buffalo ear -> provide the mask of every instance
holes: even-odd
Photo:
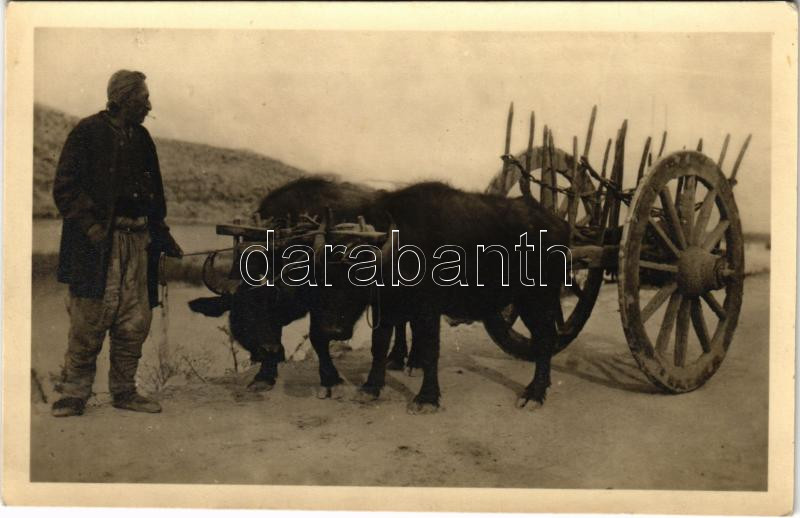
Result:
[[[213,317],[220,317],[226,312],[230,310],[231,304],[231,298],[228,296],[218,296],[216,297],[203,297],[192,300],[188,302],[190,309],[194,312],[200,313],[206,316]]]

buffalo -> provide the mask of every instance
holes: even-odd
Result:
[[[386,232],[395,231],[373,258],[383,275],[368,287],[353,285],[352,268],[363,267],[352,247],[336,255],[331,244],[316,253],[325,263],[326,287],[319,279],[309,298],[312,317],[319,333],[330,338],[350,337],[355,322],[368,305],[372,306],[377,325],[373,332],[372,365],[366,382],[360,389],[361,398],[377,398],[384,384],[387,354],[392,328],[410,321],[414,345],[423,373],[421,389],[407,407],[410,413],[428,413],[439,409],[440,393],[437,370],[440,345],[440,323],[442,315],[457,319],[482,320],[495,315],[512,302],[536,341],[531,341],[531,356],[537,361],[533,379],[519,396],[517,406],[537,407],[543,405],[550,382],[550,360],[556,349],[558,320],[563,318],[559,301],[560,290],[569,274],[569,226],[534,200],[464,192],[441,183],[427,182],[379,195],[360,211],[376,229]],[[427,261],[440,260],[437,266],[425,269],[432,274],[417,277],[419,261],[417,253]],[[448,270],[446,282],[433,276],[436,267],[439,273]],[[528,234],[540,253],[529,253]],[[448,250],[451,260],[443,268],[444,250]],[[531,285],[531,273],[540,275]]]
[[[188,304],[193,311],[212,317],[219,317],[228,312],[231,334],[240,345],[250,352],[252,362],[260,364],[259,370],[247,387],[254,391],[264,391],[274,388],[278,371],[278,363],[286,359],[281,341],[282,327],[308,314],[311,305],[308,291],[279,284],[274,287],[263,286],[255,287],[243,283],[233,292],[214,297],[205,297],[192,300]],[[262,220],[273,222],[285,218],[290,221],[297,221],[301,214],[320,217],[330,208],[341,218],[353,220],[381,193],[363,186],[344,182],[336,182],[317,177],[310,177],[291,182],[273,191],[263,198],[257,211]],[[334,387],[342,382],[329,354],[328,347],[330,339],[319,330],[316,319],[312,314],[309,338],[318,357],[321,383],[320,397],[331,397]],[[408,352],[404,322],[394,327],[395,345],[390,356],[390,368],[403,369]],[[413,351],[408,366],[413,367]]]

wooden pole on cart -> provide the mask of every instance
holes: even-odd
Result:
[[[544,207],[549,210],[553,210],[552,197],[552,192],[547,188],[549,175],[548,171],[551,166],[550,163],[551,154],[549,152],[549,130],[546,124],[543,131],[542,160],[540,190],[540,195],[539,199]]]
[[[594,204],[592,224],[602,226],[602,209],[601,205],[605,188],[601,181],[595,194],[595,200]],[[605,181],[607,172],[607,165],[612,139],[608,139],[607,144],[605,148],[601,171],[601,176]]]
[[[611,180],[621,192],[623,184],[624,166],[625,141],[627,130],[627,120],[624,121],[619,131],[615,151],[615,156],[611,174]],[[621,200],[618,196],[608,197],[613,198],[610,212],[609,225],[613,228],[619,227],[620,208]]]
[[[573,137],[573,146],[572,177],[572,187],[569,191],[568,208],[568,221],[570,228],[570,236],[574,235],[579,197],[581,191],[580,178],[578,174],[577,161],[578,146],[577,137]]]
[[[527,176],[521,174],[519,185],[523,195],[527,199],[532,199],[532,196],[529,177],[530,178],[534,150],[533,149],[533,144],[535,128],[535,113],[531,110],[528,145],[526,155],[525,169]]]
[[[651,138],[652,137],[648,136],[645,143],[638,170],[637,174],[637,178],[636,185],[638,186],[641,180],[644,175],[645,168],[651,142]]]
[[[737,173],[740,166],[745,153],[749,145],[752,135],[748,135],[740,151],[734,164],[729,182],[733,185],[735,185],[737,181],[736,178]]]
[[[597,104],[592,107],[588,128],[582,156],[588,159],[592,141],[593,133],[597,112]],[[584,202],[583,198],[579,199],[579,203],[583,203],[588,216],[589,216],[589,224],[595,220],[595,208],[594,204],[590,202]],[[585,181],[592,185],[591,181],[586,174],[584,169],[582,167],[576,169],[574,173],[574,177],[581,176],[581,187]],[[573,156],[573,160],[578,164],[580,164],[580,160],[578,156]],[[573,179],[573,185],[575,182]]]
[[[726,134],[717,164],[717,165],[721,170],[726,155],[730,139],[730,134]]]
[[[531,110],[530,118],[529,133],[528,146],[526,156],[526,170],[530,175],[532,163],[533,157],[533,144],[535,129],[535,112]]]
[[[548,144],[549,164],[550,166],[548,171],[549,173],[547,183],[552,188],[548,190],[551,196],[550,200],[551,202],[551,211],[556,212],[558,205],[558,193],[555,189],[557,186],[557,178],[556,169],[557,165],[555,157],[555,147],[552,129],[549,129],[548,136]]]
[[[510,104],[507,120],[505,140],[504,151],[504,155],[508,155],[510,153],[511,133],[514,111],[514,105],[512,101]],[[512,185],[508,181],[507,177],[509,172],[509,165],[504,159],[503,164],[502,173],[502,177],[504,185],[508,186]]]
[[[607,166],[610,150],[612,144],[612,140],[610,137],[607,142],[607,145],[605,150],[604,155],[601,172],[601,177],[606,180],[607,174]]]
[[[689,177],[682,177],[684,176],[678,178],[677,182],[676,195],[676,204],[682,196],[683,191],[686,186],[686,179]],[[703,152],[703,140],[704,139],[700,138],[696,147],[696,152]]]
[[[582,157],[583,156],[588,158],[590,147],[592,142],[593,130],[595,122],[597,110],[597,106],[594,105],[591,112],[589,124],[583,153]],[[573,158],[577,161],[579,157],[575,156]]]
[[[661,157],[663,153],[664,150],[667,137],[667,131],[662,132],[662,137],[658,152],[657,159]]]

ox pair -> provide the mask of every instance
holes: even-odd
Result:
[[[369,287],[353,285],[348,276],[349,262],[333,259],[323,264],[326,277],[313,284],[288,289],[279,282],[273,287],[241,288],[231,299],[231,324],[234,335],[245,347],[256,345],[269,353],[278,349],[280,327],[303,311],[311,314],[310,338],[320,361],[320,374],[323,387],[334,387],[340,380],[327,350],[328,340],[349,338],[357,321],[371,303],[376,318],[372,347],[373,361],[366,383],[361,388],[362,397],[376,398],[384,385],[388,347],[393,330],[407,322],[411,324],[416,362],[423,370],[422,388],[408,407],[414,414],[434,411],[439,407],[440,391],[437,372],[440,343],[440,322],[442,316],[479,321],[494,317],[512,303],[536,340],[528,355],[537,361],[533,379],[519,397],[518,406],[537,406],[543,404],[550,381],[550,360],[556,349],[559,295],[566,265],[562,254],[548,255],[524,254],[519,261],[503,261],[503,253],[487,254],[480,258],[467,252],[459,265],[465,278],[481,279],[481,283],[442,285],[426,275],[408,286],[383,282]],[[405,245],[412,245],[425,257],[434,257],[442,246],[472,251],[488,244],[512,257],[519,248],[521,234],[544,235],[543,247],[566,246],[569,235],[567,225],[535,202],[460,191],[440,183],[423,183],[393,192],[374,192],[349,198],[356,202],[334,211],[347,220],[356,212],[381,231],[397,230]],[[305,187],[301,180],[265,197],[260,212],[263,218],[266,207],[280,207],[286,198],[312,199],[301,195]],[[240,311],[263,315],[263,319],[248,317],[250,336],[234,326]],[[544,282],[532,286],[522,282],[529,272],[542,272]],[[321,250],[326,243],[318,233],[314,241],[316,258],[327,257]],[[322,202],[329,207],[332,201],[349,199],[335,193]],[[244,301],[255,293],[260,297],[236,309],[237,299]],[[309,203],[297,205],[309,212]],[[358,245],[357,240],[350,240],[349,246]]]

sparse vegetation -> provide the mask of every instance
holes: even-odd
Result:
[[[191,357],[183,351],[182,345],[178,344],[167,354],[163,354],[163,350],[159,348],[155,363],[141,360],[137,375],[137,385],[148,393],[153,394],[161,392],[175,379],[188,381],[195,379],[203,383],[207,382],[212,361],[207,355],[194,353]]]
[[[240,364],[245,362],[240,361],[238,357],[240,350],[232,334],[228,325],[227,324],[222,326],[217,326],[217,329],[221,331],[227,338],[227,343],[231,355],[233,366],[232,372],[237,375],[240,371],[240,365],[243,369],[248,367]]]

